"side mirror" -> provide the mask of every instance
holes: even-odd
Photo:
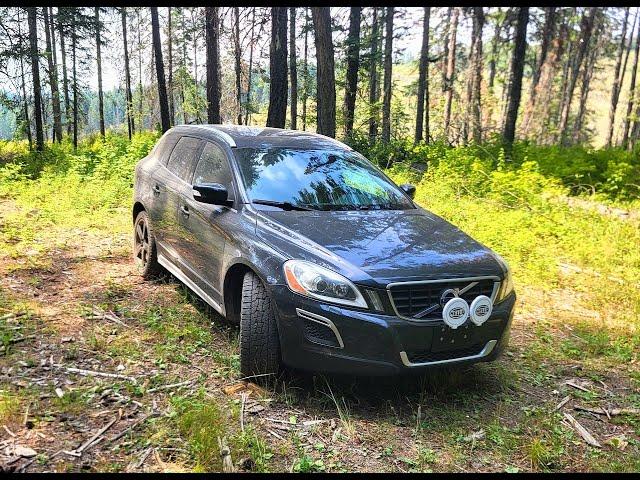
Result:
[[[225,186],[217,183],[207,183],[205,184],[197,184],[192,187],[194,191],[193,197],[197,201],[208,204],[229,206],[233,203],[228,198],[228,191]]]
[[[412,199],[414,199],[416,191],[416,187],[414,185],[408,184],[403,184],[399,187]]]

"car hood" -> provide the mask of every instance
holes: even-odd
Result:
[[[260,211],[258,223],[258,232],[269,244],[278,244],[284,250],[289,248],[281,242],[286,238],[288,243],[335,265],[352,280],[383,285],[395,281],[425,280],[440,278],[454,278],[493,275],[502,276],[503,271],[493,252],[448,222],[434,214],[420,208],[407,210],[375,211],[332,211],[310,212],[288,211]]]

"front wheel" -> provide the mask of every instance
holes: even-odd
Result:
[[[134,225],[134,258],[138,271],[145,280],[157,277],[162,273],[162,268],[158,261],[155,237],[146,211],[141,211],[137,216]]]
[[[240,367],[243,377],[256,376],[268,376],[268,374],[277,374],[280,363],[280,347],[276,321],[271,299],[264,285],[256,274],[252,272],[246,272],[243,281],[240,318]]]

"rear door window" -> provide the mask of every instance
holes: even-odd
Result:
[[[195,170],[193,180],[193,184],[212,183],[222,184],[231,190],[232,176],[231,171],[224,151],[217,145],[210,142],[206,142]]]
[[[173,149],[167,164],[167,168],[173,173],[185,182],[189,182],[192,173],[195,160],[200,148],[202,140],[192,137],[188,137],[181,137]]]

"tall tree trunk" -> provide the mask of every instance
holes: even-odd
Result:
[[[290,7],[290,12],[289,53],[289,60],[291,88],[291,129],[297,129],[297,115],[298,87],[297,70],[296,47],[296,33],[295,29],[296,13],[296,7]]]
[[[386,7],[386,17],[385,22],[386,26],[385,41],[384,79],[383,111],[382,120],[382,138],[383,142],[389,142],[391,133],[391,114],[392,72],[393,50],[393,29],[394,7]]]
[[[350,7],[350,15],[349,30],[347,40],[347,51],[346,55],[347,59],[345,92],[344,103],[344,115],[345,129],[344,131],[346,139],[352,136],[353,129],[357,90],[359,63],[360,37],[361,7]]]
[[[180,7],[180,17],[182,36],[182,65],[183,75],[181,83],[180,81],[181,102],[183,118],[183,123],[186,124],[188,123],[188,118],[186,109],[185,98],[185,86],[187,74],[187,53],[186,28],[185,15],[184,13],[185,7]]]
[[[600,47],[601,49],[602,38],[599,31],[601,28],[600,24],[602,23],[599,17],[596,17],[594,28],[597,34],[592,35],[591,42],[588,49],[588,55],[582,73],[582,84],[580,90],[580,100],[578,104],[578,111],[573,126],[573,139],[578,142],[582,141],[581,134],[582,128],[587,110],[587,100],[589,96],[591,80],[593,76],[593,72]]]
[[[529,16],[529,11],[528,7],[519,7],[515,32],[515,39],[511,62],[512,66],[509,85],[510,90],[509,95],[509,102],[505,117],[505,123],[503,133],[503,139],[509,149],[515,138],[516,124],[518,111],[520,102],[522,81],[526,49],[526,33]]]
[[[572,67],[568,82],[566,94],[566,100],[561,113],[559,126],[560,138],[560,143],[565,145],[567,140],[569,115],[571,109],[572,99],[579,73],[589,45],[597,10],[597,7],[590,7],[588,15],[586,11],[582,16],[581,26],[580,45]]]
[[[475,38],[473,54],[473,67],[472,76],[473,82],[472,86],[471,107],[472,119],[471,126],[472,136],[475,143],[480,143],[482,139],[481,100],[482,75],[483,65],[483,54],[482,35],[485,19],[484,12],[482,7],[474,7],[474,20]]]
[[[75,152],[77,150],[78,142],[78,106],[78,97],[77,74],[77,57],[76,53],[77,43],[76,18],[75,13],[72,18],[71,29],[72,51],[72,80],[73,102],[73,147]]]
[[[500,41],[500,37],[502,28],[504,22],[497,18],[494,28],[494,33],[491,44],[491,52],[489,64],[488,87],[489,91],[493,96],[494,90],[494,86],[496,70],[496,62],[498,54],[498,49]]]
[[[443,50],[442,61],[440,70],[442,75],[442,94],[446,93],[447,89],[447,74],[446,69],[448,64],[449,58],[449,50],[450,32],[452,13],[455,7],[448,7],[446,19],[444,20],[445,28],[443,42]]]
[[[308,40],[309,24],[308,7],[305,7],[305,23],[304,46],[303,69],[303,87],[302,110],[302,130],[306,132],[307,118],[307,112],[308,90],[308,79],[309,75],[308,70]]]
[[[317,63],[317,132],[323,135],[331,137],[335,137],[336,124],[336,102],[334,56],[331,29],[331,16],[329,7],[312,7],[312,17],[314,26]]]
[[[24,57],[21,53],[19,57],[21,73],[21,85],[23,100],[24,117],[30,152],[33,147],[32,142],[33,144],[31,129],[29,112],[27,95],[25,81]],[[20,48],[21,52],[24,51],[23,42],[23,38],[21,30],[22,18],[21,20],[20,10],[17,11],[17,20],[18,36],[20,43]]]
[[[423,139],[423,131],[427,144],[429,140],[429,106],[428,102],[429,90],[428,82],[429,52],[429,35],[430,7],[424,7],[422,42],[420,57],[418,85],[417,92],[417,103],[414,140],[416,144]]]
[[[615,118],[620,91],[620,73],[626,41],[626,34],[630,9],[630,7],[626,7],[622,28],[621,36],[616,58],[616,63],[614,73],[614,82],[611,94],[611,103],[609,113],[609,122],[605,144],[607,148],[611,148],[615,123]],[[631,34],[633,36],[633,30]]]
[[[173,70],[173,44],[172,21],[172,7],[168,7],[168,36],[167,40],[168,44],[168,94],[170,118],[170,124],[174,126],[175,120],[175,110],[174,93]]]
[[[524,135],[528,135],[529,128],[531,120],[531,115],[536,106],[537,94],[537,86],[540,79],[542,68],[546,61],[552,40],[556,35],[556,24],[557,12],[556,7],[545,7],[546,11],[545,22],[542,33],[540,54],[537,60],[535,68],[533,70],[533,76],[530,88],[529,98],[525,110],[522,125],[522,130]]]
[[[286,120],[287,98],[288,83],[287,78],[287,7],[271,7],[271,14],[272,23],[270,52],[270,84],[269,103],[266,127],[284,128]]]
[[[219,49],[219,14],[218,7],[205,7],[206,35],[206,68],[207,114],[207,119],[209,124],[217,124],[221,123],[220,101],[221,97],[221,86],[220,75],[221,71]]]
[[[131,86],[131,82],[129,58],[127,35],[127,18],[126,7],[121,7],[121,15],[123,39],[125,70],[126,104],[126,109],[129,141],[130,141],[135,130],[133,115],[133,106]]]
[[[102,137],[105,138],[105,135],[104,101],[102,79],[102,70],[101,47],[101,39],[100,28],[101,30],[99,15],[100,7],[95,7],[95,31],[96,51],[97,65],[98,87],[99,112],[100,132]]]
[[[370,57],[369,61],[370,65],[369,78],[369,139],[370,143],[374,143],[376,137],[378,132],[378,87],[377,83],[378,79],[377,69],[378,57],[378,46],[379,26],[377,12],[377,7],[373,7],[372,29],[370,39]]]
[[[42,110],[41,89],[39,69],[39,59],[37,37],[37,30],[36,7],[27,7],[29,31],[30,52],[34,97],[34,113],[36,133],[36,149],[41,152],[44,148],[44,138],[43,131]]]
[[[564,48],[569,36],[568,31],[569,27],[565,20],[563,20],[559,29],[558,35],[552,39],[550,48],[544,63],[541,68],[540,78],[536,87],[536,101],[532,109],[528,118],[529,122],[526,127],[530,137],[541,143],[545,143],[553,141],[550,132],[552,131],[550,123],[552,101],[553,95],[553,86],[560,61],[564,53]]]
[[[160,105],[161,127],[164,134],[171,126],[169,116],[169,111],[167,93],[165,81],[164,65],[162,53],[162,49],[158,16],[158,7],[151,7],[151,13],[152,32],[153,42],[153,49],[154,53],[157,78],[159,103]]]
[[[45,32],[47,52],[47,59],[49,70],[49,81],[51,90],[52,102],[52,107],[54,122],[53,136],[56,142],[60,143],[62,139],[62,128],[61,117],[60,100],[58,87],[57,70],[53,56],[54,48],[52,45],[52,39],[51,35],[53,31],[51,27],[52,19],[48,12],[48,7],[43,7],[43,12],[45,24]]]
[[[453,95],[453,87],[455,71],[456,43],[457,32],[459,13],[459,7],[453,7],[450,24],[449,25],[449,34],[448,53],[446,73],[445,89],[444,125],[444,134],[445,140],[448,140],[451,116],[451,112]]]
[[[57,25],[59,32],[61,53],[63,76],[63,85],[65,109],[65,120],[67,135],[71,135],[71,124],[70,120],[71,114],[71,110],[69,88],[68,76],[66,59],[65,36],[62,21],[60,15],[60,7],[57,8]]]
[[[140,8],[136,9],[137,17],[137,27],[138,35],[137,33],[138,49],[138,89],[139,93],[138,98],[138,109],[140,129],[144,129],[143,102],[143,91],[142,76],[142,50],[141,33],[142,29],[141,22]]]
[[[241,90],[241,62],[240,39],[240,30],[239,26],[240,20],[240,16],[239,7],[234,7],[234,46],[235,68],[236,97],[237,109],[237,124],[242,125],[242,113]]]
[[[254,39],[255,17],[256,7],[252,7],[252,18],[250,40],[250,46],[249,61],[248,72],[247,91],[245,111],[245,125],[249,125],[249,114],[251,106],[252,75],[253,61],[254,43]]]
[[[634,62],[631,71],[631,79],[629,89],[629,96],[628,98],[626,115],[624,121],[624,126],[621,144],[623,148],[627,149],[629,145],[629,134],[630,130],[631,116],[636,98],[636,81],[638,66],[638,62],[640,51],[640,28],[637,29],[636,43],[634,53]]]

